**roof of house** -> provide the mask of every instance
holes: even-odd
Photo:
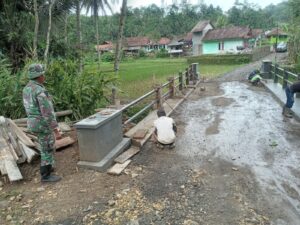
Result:
[[[279,28],[275,28],[273,29],[265,35],[267,36],[267,37],[279,35],[286,35],[288,34],[281,29]]]
[[[187,33],[184,39],[184,41],[188,41],[186,42],[192,41],[193,34],[194,33],[190,32],[188,33]]]
[[[192,32],[190,33],[199,32],[203,31],[205,27],[209,24],[210,24],[210,21],[209,20],[205,20],[203,21],[199,21],[191,31]]]
[[[110,41],[105,41],[100,45],[96,46],[97,51],[98,50],[103,50],[101,51],[106,50],[112,50],[113,48],[113,43]]]
[[[217,29],[210,30],[208,31],[203,39],[203,41],[215,40],[232,39],[238,38],[241,39],[247,38],[251,37],[251,29],[247,27],[231,27],[227,28]]]
[[[168,46],[177,46],[185,44],[184,43],[182,38],[174,37],[170,43],[169,42]]]
[[[252,37],[256,37],[255,38],[262,34],[263,34],[263,30],[261,29],[252,29],[251,34],[252,32]]]
[[[128,37],[130,38],[126,38],[127,45],[128,47],[137,46],[145,46],[149,44],[150,44],[150,39],[147,37]]]
[[[158,41],[159,46],[160,45],[168,45],[171,41],[169,38],[163,37]]]

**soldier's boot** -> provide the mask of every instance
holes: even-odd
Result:
[[[57,182],[61,180],[61,177],[60,177],[56,175],[51,175],[51,170],[52,166],[51,165],[47,165],[45,166],[41,166],[40,170],[41,174],[41,182]]]
[[[285,117],[290,118],[294,117],[293,116],[290,110],[290,109],[285,106],[283,106],[283,110],[282,113]]]

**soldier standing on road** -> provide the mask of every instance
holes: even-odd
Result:
[[[286,104],[283,107],[283,109],[282,114],[287,117],[290,118],[294,117],[292,115],[291,109],[294,103],[294,94],[300,92],[300,81],[299,81],[294,83],[291,86],[287,86],[285,90],[286,94],[287,100]]]
[[[52,170],[53,171],[55,143],[55,139],[60,139],[61,135],[58,128],[58,124],[56,120],[51,97],[43,85],[45,81],[45,71],[43,65],[39,64],[33,64],[29,66],[28,76],[30,80],[26,86],[23,90],[23,102],[26,112],[28,118],[27,123],[28,130],[38,136],[38,142],[41,148],[41,167],[40,165],[41,182],[55,182],[60,181],[61,177],[55,175],[51,175]]]

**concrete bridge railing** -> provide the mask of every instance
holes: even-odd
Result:
[[[276,83],[281,84],[283,89],[284,89],[289,85],[296,81],[300,81],[300,74],[296,74],[289,71],[283,68],[279,67],[279,65],[278,64],[274,64],[270,61],[268,60],[264,60],[262,63],[262,76],[267,79],[273,79],[274,83]],[[295,97],[300,98],[300,96],[298,93]]]

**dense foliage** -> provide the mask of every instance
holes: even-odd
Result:
[[[151,5],[147,7],[137,8],[129,8],[127,12],[127,16],[124,33],[125,37],[142,36],[147,36],[154,39],[162,37],[171,37],[175,35],[182,35],[191,31],[198,21],[203,20],[211,20],[216,27],[223,27],[232,25],[241,26],[248,26],[254,28],[260,28],[266,30],[276,27],[278,22],[280,26],[289,21],[290,15],[288,5],[284,2],[277,5],[272,4],[262,9],[248,3],[247,2],[241,3],[237,1],[233,7],[224,13],[221,8],[203,3],[198,5],[184,4],[167,6],[167,8],[161,8],[155,5]],[[104,16],[99,19],[99,25],[101,41],[110,40],[114,40],[117,38],[118,24],[118,14],[110,16]],[[85,44],[93,43],[95,32],[93,28],[93,18],[82,15],[81,18],[83,30],[83,39]],[[70,40],[76,40],[76,19],[74,14],[70,18],[68,26]]]
[[[289,42],[288,44],[289,56],[291,63],[292,63],[296,65],[296,69],[299,73],[300,71],[300,0],[290,0],[289,2],[289,6],[291,9],[291,15],[292,19],[290,23],[288,24],[287,28],[289,32]]]
[[[45,85],[50,94],[53,96],[55,110],[58,111],[69,109],[73,110],[73,115],[75,119],[78,119],[93,114],[95,109],[104,106],[107,102],[104,92],[109,88],[110,89],[112,83],[116,80],[114,76],[95,72],[88,72],[78,75],[76,63],[70,60],[54,60],[48,67],[46,75],[46,81]],[[0,63],[0,114],[8,117],[15,118],[26,117],[22,102],[22,90],[28,81],[27,76],[27,66],[25,66],[24,71],[12,75],[6,60],[1,60]]]

